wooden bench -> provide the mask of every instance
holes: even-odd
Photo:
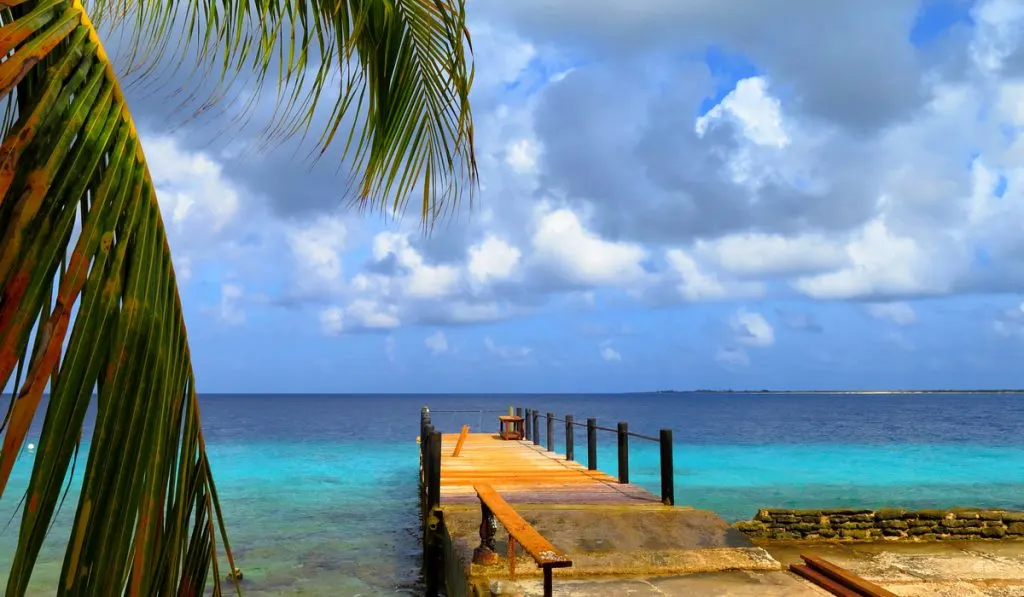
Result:
[[[518,514],[489,484],[475,484],[474,488],[481,502],[482,520],[480,531],[481,543],[474,557],[475,562],[478,554],[494,553],[494,534],[496,530],[495,519],[501,523],[509,534],[509,558],[510,576],[515,579],[515,544],[518,543],[534,560],[543,571],[545,597],[552,597],[552,570],[556,568],[571,567],[573,562],[566,554],[552,544]]]

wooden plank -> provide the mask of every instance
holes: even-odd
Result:
[[[463,425],[457,442],[451,457],[458,457],[469,431],[469,425]]]
[[[789,566],[791,571],[807,580],[839,597],[865,597],[861,593],[851,590],[812,568],[803,564],[794,563]]]
[[[801,555],[802,559],[811,567],[841,584],[860,593],[862,597],[898,597],[897,595],[855,574],[819,557],[807,555]]]
[[[511,537],[543,568],[568,567],[573,564],[570,558],[541,535],[514,510],[491,486],[485,484],[475,485],[475,490],[481,500],[506,529]]]

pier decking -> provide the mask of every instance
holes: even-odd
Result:
[[[527,440],[505,440],[497,433],[467,433],[454,457],[461,434],[435,433],[427,418],[424,475],[425,534],[435,547],[425,549],[429,587],[430,569],[442,569],[448,596],[490,596],[490,583],[515,577],[535,583],[545,575],[544,594],[551,594],[552,575],[556,587],[561,579],[577,582],[588,579],[634,579],[729,570],[777,571],[782,565],[712,512],[662,504],[662,499],[643,488],[606,473],[591,469]],[[509,562],[509,533],[505,526],[517,528],[513,535],[529,527],[571,560],[571,565],[544,570],[543,561],[519,549]],[[496,493],[509,507],[494,512],[481,501],[481,496]]]

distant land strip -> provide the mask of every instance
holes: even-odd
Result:
[[[888,395],[893,394],[905,395],[957,394],[1024,394],[1024,389],[939,389],[917,390],[771,390],[763,389],[759,390],[697,389],[695,390],[659,390],[639,392],[645,394],[809,394],[832,395]]]

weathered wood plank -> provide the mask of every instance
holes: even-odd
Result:
[[[479,498],[502,524],[510,535],[534,560],[541,568],[558,568],[572,566],[572,561],[568,556],[540,534],[528,523],[489,485],[481,484],[474,488]]]

